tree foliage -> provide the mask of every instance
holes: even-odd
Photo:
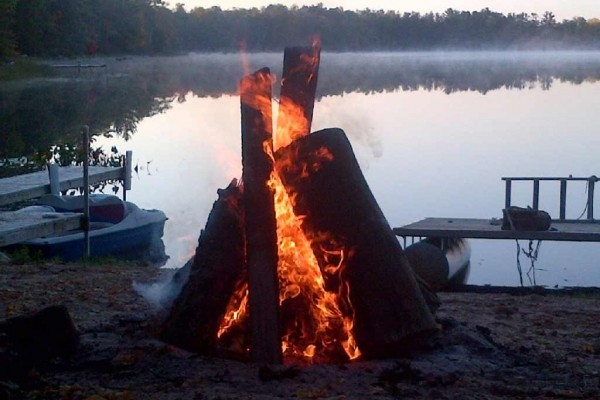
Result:
[[[335,51],[368,50],[420,50],[458,48],[465,49],[600,48],[600,24],[594,19],[575,18],[558,22],[550,10],[542,15],[522,13],[501,14],[487,8],[473,12],[449,9],[442,13],[399,12],[376,10],[349,11],[342,8],[326,8],[322,4],[304,7],[275,5],[259,8],[224,10],[218,7],[196,8],[187,12],[180,3],[170,10],[162,0],[3,0],[0,4],[0,57],[14,49],[23,54],[42,56],[66,56],[97,52],[103,54],[151,54],[196,51],[237,51],[242,45],[251,51],[278,50],[287,45],[307,42],[316,35],[321,37],[324,49]]]
[[[0,60],[6,57],[13,55],[15,50],[16,44],[14,33],[14,26],[15,16],[16,0],[2,0],[0,3]]]

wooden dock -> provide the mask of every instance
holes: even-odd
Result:
[[[6,178],[0,179],[0,206],[2,206],[33,198],[39,197],[45,194],[51,193],[49,174],[47,170]],[[83,167],[77,166],[59,167],[59,191],[77,188],[83,186]],[[116,167],[101,167],[91,166],[89,169],[89,181],[91,185],[109,180],[124,180],[126,173],[124,168]]]
[[[30,213],[18,212],[0,212],[0,247],[6,246],[22,242],[31,239],[49,235],[56,233],[80,228],[82,221],[82,214],[74,213],[54,213],[34,212]]]
[[[46,194],[59,192],[84,186],[84,170],[82,166],[58,167],[54,165],[49,168],[52,173],[47,170],[0,179],[0,206],[6,205],[42,196]],[[16,211],[14,212],[0,212],[0,247],[18,243],[35,238],[59,233],[70,230],[82,228],[82,220],[83,214],[71,213],[56,213],[22,212]],[[109,180],[122,180],[124,184],[124,197],[127,190],[131,189],[131,153],[127,152],[126,167],[106,167],[92,166],[88,168],[88,183],[92,185]]]
[[[457,218],[427,218],[420,221],[399,227],[393,228],[395,234],[404,238],[411,237],[467,238],[482,239],[513,239],[586,242],[600,242],[600,221],[592,222],[587,220],[577,221],[567,220],[553,221],[549,230],[541,231],[501,230],[501,220]]]
[[[393,228],[395,234],[404,238],[421,238],[425,237],[446,238],[502,239],[590,242],[600,242],[600,220],[594,218],[594,190],[596,182],[600,181],[598,177],[594,175],[587,177],[503,177],[502,179],[505,183],[505,209],[511,206],[512,183],[516,181],[532,182],[532,209],[538,210],[540,191],[540,184],[559,184],[560,189],[559,208],[559,219],[553,219],[549,231],[501,230],[502,221],[498,219],[450,218],[427,218],[404,226]],[[566,219],[567,183],[575,181],[586,182],[587,190],[586,219]]]

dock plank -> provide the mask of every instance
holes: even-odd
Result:
[[[50,184],[47,170],[0,179],[0,206],[39,197],[50,192]],[[59,174],[61,191],[81,187],[83,186],[83,168],[79,166],[60,167]],[[89,169],[89,180],[91,185],[108,180],[118,180],[124,178],[124,172],[123,168],[117,167],[105,167],[91,166]]]
[[[81,228],[82,214],[76,213],[44,213],[0,212],[0,247],[18,243],[31,239],[50,235],[70,230]]]
[[[457,238],[490,239],[514,239],[587,242],[600,242],[600,222],[561,222],[553,221],[549,231],[526,231],[502,230],[497,220],[494,225],[490,219],[446,218],[427,218],[420,221],[392,229],[397,236],[408,237],[434,237]]]

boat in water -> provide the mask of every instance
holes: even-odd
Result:
[[[136,204],[121,200],[118,196],[102,194],[90,194],[90,201],[90,256],[94,258],[109,257],[140,260],[152,264],[164,264],[167,258],[162,240],[164,225],[167,219],[166,215],[160,210],[148,210],[139,208]],[[64,232],[60,234],[28,240],[17,245],[27,247],[32,254],[40,254],[46,258],[57,257],[66,261],[72,261],[83,258],[84,250],[84,232],[82,229]],[[35,206],[25,208],[21,212],[42,212],[50,214],[54,212],[70,212],[79,213],[83,212],[83,196],[68,196],[46,195],[40,198]]]

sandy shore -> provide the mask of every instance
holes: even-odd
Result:
[[[157,310],[133,289],[132,282],[149,283],[160,279],[165,272],[151,267],[129,265],[0,265],[0,320],[38,310],[49,305],[62,304],[67,307],[81,334],[81,343],[76,356],[28,372],[27,379],[18,383],[0,377],[0,398],[49,399],[254,399],[287,398],[310,399],[421,398],[442,399],[562,398],[600,399],[600,296],[596,294],[572,294],[440,293],[442,305],[437,315],[440,332],[426,350],[408,359],[366,360],[343,365],[308,365],[271,368],[195,355],[156,340],[152,335]]]

